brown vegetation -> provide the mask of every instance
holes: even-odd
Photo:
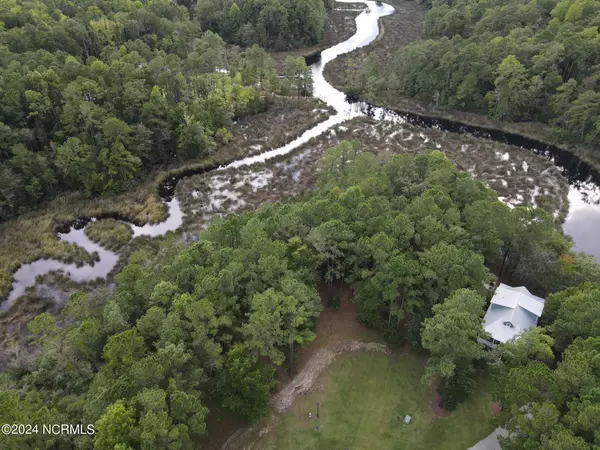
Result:
[[[98,243],[109,250],[118,251],[124,246],[128,244],[133,237],[133,233],[130,227],[124,223],[113,219],[105,219],[88,224],[85,230],[86,235],[93,241]]]
[[[178,195],[190,221],[199,229],[211,216],[241,209],[252,208],[266,201],[277,201],[293,195],[297,195],[313,186],[318,173],[318,161],[325,150],[338,144],[340,140],[359,140],[362,144],[362,149],[382,156],[392,153],[413,153],[429,149],[438,149],[444,152],[457,167],[472,174],[486,183],[506,202],[512,205],[530,205],[535,203],[553,213],[558,220],[564,219],[568,210],[567,194],[569,185],[554,165],[527,150],[488,140],[431,129],[423,129],[407,124],[394,124],[390,122],[377,122],[368,118],[357,118],[340,125],[297,149],[292,154],[249,167],[242,167],[231,171],[195,176],[182,181],[178,187]],[[252,188],[250,182],[261,177],[269,183]],[[214,202],[215,196],[221,196],[220,201]],[[212,186],[218,188],[213,194]]]
[[[335,87],[343,91],[349,91],[349,82],[353,73],[363,62],[369,54],[379,55],[385,61],[392,57],[400,48],[425,37],[423,31],[426,9],[424,4],[413,1],[403,0],[389,0],[385,3],[392,4],[397,11],[393,14],[380,19],[381,34],[371,45],[339,57],[327,65],[325,69],[325,78]],[[539,122],[503,122],[494,120],[484,115],[473,113],[446,109],[431,102],[424,102],[411,98],[402,97],[385,91],[368,93],[363,99],[374,105],[390,107],[395,110],[426,115],[430,117],[449,119],[470,125],[496,129],[517,134],[554,145],[556,144],[556,139],[550,125]],[[564,147],[598,168],[599,165],[598,157],[592,149],[574,145]]]
[[[335,87],[345,91],[353,71],[362,64],[365,58],[371,53],[388,59],[400,48],[422,37],[423,33],[423,27],[426,11],[426,7],[422,4],[415,1],[397,0],[389,0],[385,3],[393,5],[396,13],[380,18],[380,36],[370,45],[347,54],[342,55],[329,63],[325,68],[324,74],[326,79]]]
[[[360,3],[358,4],[342,4],[342,7],[328,11],[322,40],[319,44],[309,47],[305,47],[283,52],[274,52],[270,55],[276,60],[278,68],[278,72],[282,74],[284,61],[287,56],[299,56],[306,57],[317,53],[338,43],[349,39],[356,31],[355,19],[359,12],[350,10],[355,9],[364,8],[364,4]]]
[[[22,264],[41,258],[55,258],[66,262],[91,263],[93,258],[82,249],[59,240],[56,234],[56,227],[60,224],[72,221],[75,217],[84,216],[92,217],[102,213],[115,212],[138,223],[155,222],[163,221],[168,210],[157,194],[157,182],[172,170],[182,170],[182,167],[167,167],[150,175],[145,181],[133,186],[129,191],[118,195],[95,198],[88,198],[74,194],[63,196],[52,201],[38,210],[0,224],[0,298],[4,297],[9,291],[12,281],[12,274]],[[253,153],[261,152],[289,141],[307,129],[327,118],[330,110],[321,102],[315,99],[298,99],[274,97],[272,105],[267,111],[241,121],[233,127],[233,138],[230,143],[219,148],[210,160],[214,162],[223,161]],[[106,234],[102,241],[111,248],[119,246],[121,236],[113,243],[108,242],[111,238]],[[189,163],[184,167],[193,167],[195,163]]]

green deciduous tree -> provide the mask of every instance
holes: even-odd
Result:
[[[422,343],[424,348],[430,352],[431,356],[428,362],[424,378],[425,382],[430,382],[434,377],[439,376],[449,378],[454,376],[457,369],[471,368],[474,362],[485,357],[483,345],[477,342],[477,337],[483,334],[481,320],[483,313],[484,299],[475,292],[467,289],[459,289],[443,302],[433,307],[433,317],[424,319],[422,330]]]
[[[515,55],[509,55],[499,64],[496,73],[496,79],[494,80],[495,90],[486,95],[490,110],[492,116],[499,120],[514,120],[523,115],[524,108],[528,101],[527,95],[528,89],[528,82],[525,67],[518,60]]]
[[[287,81],[298,97],[302,96],[304,97],[312,95],[313,86],[313,82],[311,69],[306,64],[304,58],[300,57],[289,56],[285,58],[284,67],[284,73]]]
[[[280,365],[284,362],[284,356],[279,347],[289,345],[290,369],[293,373],[294,343],[303,344],[308,344],[314,339],[315,335],[306,325],[316,316],[315,308],[300,302],[298,298],[293,295],[286,295],[271,288],[264,292],[255,294],[250,301],[251,311],[248,316],[248,323],[244,325],[243,331],[248,340],[249,347],[254,349],[260,354],[270,357],[275,364]],[[318,299],[313,296],[312,301]]]
[[[257,420],[268,412],[268,404],[270,397],[270,389],[275,385],[273,368],[258,362],[256,356],[240,345],[236,345],[228,352],[224,366],[224,373],[215,380],[215,390],[222,399],[223,406],[242,417],[249,422],[253,422]]]
[[[600,335],[600,286],[595,283],[586,283],[548,296],[547,303],[547,308],[544,313],[543,319],[552,335],[556,340],[556,346],[559,351],[563,351],[578,337],[588,338],[587,337]]]
[[[442,243],[433,246],[418,256],[422,265],[423,281],[423,294],[427,296],[425,304],[432,305],[439,302],[443,299],[449,297],[454,290],[462,288],[470,288],[482,295],[486,293],[485,285],[494,279],[485,265],[481,255],[470,250],[452,245]]]
[[[94,436],[94,449],[103,450],[109,450],[117,448],[119,445],[124,446],[132,444],[133,440],[132,434],[135,423],[135,411],[131,406],[127,406],[123,400],[119,400],[108,407],[96,424],[96,433]]]

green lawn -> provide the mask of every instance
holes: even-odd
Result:
[[[291,408],[280,416],[278,424],[253,447],[263,449],[323,449],[342,450],[425,449],[464,450],[489,434],[495,427],[488,422],[491,417],[491,396],[484,381],[468,402],[462,405],[449,417],[441,418],[434,415],[431,409],[431,388],[420,383],[425,360],[415,355],[391,356],[372,353],[359,353],[340,357],[319,380],[315,391],[309,395],[298,397]],[[414,418],[410,425],[405,425],[402,420],[407,413]],[[320,420],[315,420],[316,402],[320,402]],[[313,412],[313,419],[308,419],[308,412]],[[318,422],[319,431],[314,430]]]

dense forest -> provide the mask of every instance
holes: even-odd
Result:
[[[509,436],[500,440],[504,450],[549,449],[592,450],[600,444],[600,375],[598,361],[600,357],[600,285],[596,283],[585,283],[548,296],[542,319],[542,327],[531,327],[517,339],[500,345],[493,351],[486,351],[475,339],[483,334],[481,322],[484,312],[485,299],[472,290],[458,289],[442,303],[433,306],[433,317],[425,319],[422,331],[422,344],[431,354],[424,379],[428,381],[437,375],[443,377],[439,390],[445,406],[451,410],[474,389],[474,373],[485,371],[490,373],[494,392],[493,397],[503,409],[502,419]]]
[[[548,296],[542,320],[543,328],[532,328],[518,340],[499,347],[490,368],[495,382],[496,398],[501,401],[509,420],[507,426],[510,437],[502,441],[502,448],[508,450],[530,448],[587,450],[597,448],[600,443],[600,394],[600,285],[596,283],[586,283]]]
[[[187,7],[172,0],[144,1],[68,1],[41,0],[26,2],[10,0],[0,4],[0,209],[0,220],[14,215],[63,190],[77,190],[91,195],[124,189],[154,166],[209,155],[219,143],[228,142],[232,120],[267,108],[269,92],[310,95],[310,86],[296,86],[300,77],[309,82],[310,74],[301,60],[291,58],[286,64],[286,73],[291,78],[281,81],[277,77],[275,63],[263,49],[253,46],[243,51],[228,48],[220,35],[203,29]],[[254,8],[260,11],[266,6],[256,4]]]
[[[596,0],[546,0],[525,2],[517,0],[459,0],[450,2],[434,0],[424,23],[426,40],[416,41],[385,60],[371,56],[354,77],[353,88],[359,93],[410,96],[439,107],[485,114],[494,119],[504,121],[537,121],[551,123],[559,139],[592,147],[600,146],[600,33],[600,2]]]
[[[226,41],[245,46],[256,44],[277,50],[285,50],[298,47],[317,44],[322,38],[325,20],[325,5],[323,0],[198,0],[196,8],[196,13],[199,22],[203,29],[209,29],[220,34]]]
[[[5,423],[95,423],[95,435],[0,436],[0,446],[8,448],[184,449],[193,447],[193,440],[207,434],[208,406],[228,410],[251,422],[266,414],[276,366],[286,364],[293,373],[295,346],[311,343],[322,304],[316,288],[321,279],[331,284],[343,280],[354,285],[360,320],[372,327],[381,328],[390,342],[408,341],[417,349],[426,349],[431,355],[426,377],[441,375],[445,402],[449,406],[463,399],[483,356],[470,350],[478,333],[488,284],[496,280],[488,266],[518,277],[537,289],[558,290],[600,279],[600,266],[584,256],[570,253],[571,244],[555,227],[552,218],[543,209],[507,208],[487,186],[455,168],[439,150],[417,155],[394,155],[381,161],[354,142],[343,142],[326,152],[320,164],[320,181],[317,189],[299,198],[214,220],[197,242],[184,249],[168,244],[156,256],[139,250],[117,276],[117,286],[111,295],[72,294],[57,319],[45,312],[30,322],[31,348],[18,354],[0,376],[0,410]],[[548,322],[556,341],[556,355],[599,354],[594,342],[582,341],[597,328],[597,308],[587,316],[576,315],[578,290],[571,289],[550,299]],[[524,355],[498,357],[499,370],[526,370],[538,354],[525,345]],[[588,358],[585,384],[572,384],[561,405],[577,393],[583,393],[598,374],[591,364],[599,357]],[[574,439],[590,439],[587,426],[572,424],[566,432]],[[598,305],[600,297],[588,284],[580,288],[589,294],[588,305]],[[502,392],[507,405],[514,401],[508,384]],[[516,376],[507,379],[526,384],[528,377]],[[526,391],[534,402],[537,384]],[[445,336],[457,327],[466,332]],[[404,322],[408,323],[408,335],[400,331]],[[589,404],[570,407],[573,412]]]

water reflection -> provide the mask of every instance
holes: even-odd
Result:
[[[5,310],[9,308],[16,299],[25,293],[25,289],[36,284],[36,278],[52,271],[62,271],[70,277],[73,281],[80,282],[85,282],[101,278],[105,278],[116,265],[119,258],[117,254],[104,248],[100,245],[90,240],[85,234],[85,228],[73,228],[67,233],[59,233],[58,237],[62,240],[77,245],[83,248],[91,254],[95,254],[97,261],[92,265],[85,264],[81,266],[66,263],[52,259],[45,259],[37,260],[31,263],[22,265],[14,274],[13,288],[5,302],[0,306],[0,310]]]
[[[0,311],[6,310],[23,294],[27,288],[35,285],[37,277],[55,271],[60,271],[69,277],[72,281],[83,283],[106,277],[117,265],[119,258],[118,254],[105,248],[89,239],[85,233],[87,225],[96,221],[95,217],[90,219],[76,219],[66,233],[58,233],[58,239],[80,247],[95,256],[95,263],[79,265],[65,262],[54,259],[41,259],[21,266],[13,275],[12,290],[4,303],[0,304]],[[163,222],[156,224],[147,224],[143,226],[131,225],[134,237],[141,236],[155,237],[177,229],[183,224],[183,212],[177,199],[173,198],[166,203],[168,208],[168,218]]]
[[[166,202],[168,209],[168,216],[166,220],[157,224],[146,224],[142,226],[131,225],[134,237],[143,236],[155,237],[163,235],[170,231],[176,231],[182,224],[184,215],[179,202],[176,198],[173,198]]]
[[[378,18],[392,14],[395,10],[392,6],[382,3],[378,4],[373,1],[363,1],[370,10],[369,14],[365,10],[356,17],[356,32],[350,39],[322,51],[311,66],[313,78],[313,96],[319,99],[336,110],[336,114],[307,131],[298,138],[284,146],[261,154],[241,159],[224,166],[220,169],[240,167],[268,160],[288,153],[306,143],[312,138],[317,137],[330,128],[354,117],[369,115],[369,111],[366,104],[349,101],[345,93],[335,88],[324,79],[324,69],[327,63],[339,56],[365,46],[372,42],[379,34]],[[338,0],[338,3],[360,3],[354,0]],[[403,120],[395,114],[395,120],[399,121]]]
[[[600,201],[600,189],[591,183],[578,183],[577,187],[571,186],[568,194],[569,206],[569,212],[563,225],[564,232],[573,238],[575,251],[591,254],[598,260],[600,260],[600,241],[599,237],[600,219],[600,208],[598,205]]]
[[[261,154],[234,161],[218,169],[249,165],[289,153],[334,126],[354,117],[369,116],[376,119],[401,123],[407,122],[413,125],[494,140],[527,149],[551,161],[558,166],[571,185],[569,196],[571,207],[563,229],[574,238],[576,250],[584,250],[600,260],[600,241],[597,237],[597,226],[600,222],[600,208],[588,200],[600,198],[597,194],[600,183],[600,176],[593,168],[569,152],[519,135],[464,124],[444,119],[435,118],[377,107],[350,97],[330,85],[323,76],[324,66],[335,58],[371,43],[379,34],[378,18],[394,13],[394,8],[388,4],[371,1],[337,0],[338,3],[365,3],[370,12],[364,11],[356,17],[356,33],[349,39],[321,52],[311,66],[314,80],[314,96],[336,109],[336,114],[307,131],[298,138],[284,146]],[[0,306],[0,310],[6,310],[29,287],[35,285],[37,276],[53,271],[62,270],[77,282],[84,282],[106,277],[115,267],[120,256],[91,241],[85,234],[85,224],[75,221],[67,232],[57,234],[60,239],[83,248],[88,252],[97,254],[97,261],[92,265],[78,266],[51,259],[42,259],[23,265],[15,272],[12,290],[7,300]],[[169,210],[168,218],[164,222],[139,226],[131,224],[134,237],[143,236],[155,237],[178,229],[183,223],[183,214],[179,202],[173,195],[176,182],[182,177],[213,170],[217,167],[207,167],[194,171],[169,177],[159,186],[159,192],[165,200]]]
[[[324,78],[323,71],[325,64],[338,56],[368,44],[379,34],[377,18],[394,13],[394,8],[386,4],[378,5],[371,1],[364,1],[371,11],[368,15],[364,11],[356,17],[357,31],[350,39],[322,52],[319,61],[312,65],[314,80],[314,95],[337,110],[336,114],[307,131],[298,138],[284,146],[262,154],[235,161],[223,168],[243,166],[261,162],[274,157],[288,153],[334,126],[353,117],[366,114],[363,106],[347,102],[345,94],[332,87]],[[98,260],[92,265],[83,265],[79,266],[52,259],[42,259],[21,266],[14,274],[12,289],[6,301],[0,306],[0,310],[6,310],[19,297],[24,294],[26,288],[35,285],[37,277],[53,271],[62,271],[75,282],[84,282],[106,277],[115,267],[120,256],[91,241],[85,234],[85,228],[90,220],[75,220],[66,233],[58,233],[59,239],[81,247],[91,254],[96,254]],[[170,177],[160,186],[159,191],[167,203],[169,211],[168,217],[164,222],[139,226],[131,223],[134,237],[143,236],[155,237],[178,229],[183,223],[183,214],[179,202],[173,195],[175,185],[179,177]],[[350,0],[337,0],[343,3],[358,3]]]

